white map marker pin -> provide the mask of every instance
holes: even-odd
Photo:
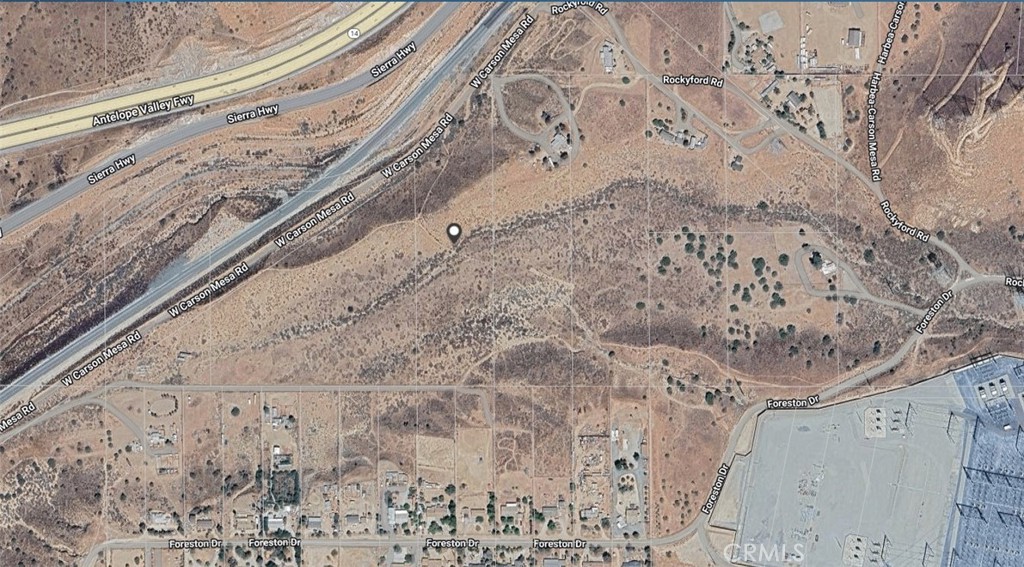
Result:
[[[447,235],[454,245],[461,235],[461,226],[455,223],[451,223],[447,228]]]

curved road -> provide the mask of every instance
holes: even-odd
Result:
[[[0,391],[0,407],[22,391],[54,376],[64,368],[70,366],[110,340],[119,341],[118,331],[134,322],[150,310],[198,280],[204,280],[211,269],[224,263],[259,239],[264,234],[287,222],[291,217],[337,189],[336,179],[364,162],[377,158],[376,152],[415,115],[437,87],[454,74],[455,69],[477,53],[501,24],[510,4],[501,3],[494,7],[474,29],[433,69],[431,73],[387,120],[311,184],[272,211],[233,235],[209,252],[186,262],[171,276],[136,299],[37,365]],[[422,31],[429,34],[446,21],[444,17],[434,17]]]
[[[545,126],[539,134],[534,134],[526,130],[509,117],[503,91],[504,87],[510,84],[521,81],[532,81],[544,84],[554,93],[563,111],[550,119],[553,124],[565,120],[569,124],[571,137],[570,156],[575,157],[580,147],[579,141],[580,137],[579,128],[572,107],[561,88],[556,83],[546,76],[535,73],[521,74],[492,77],[492,92],[502,123],[516,136],[540,147],[551,156],[557,157],[558,153],[552,146],[551,127]]]
[[[847,296],[888,306],[918,316],[923,316],[927,310],[916,308],[899,302],[881,298],[869,292],[856,276],[851,267],[846,263],[842,261],[834,254],[820,247],[812,247],[802,248],[791,254],[796,261],[796,266],[799,278],[806,292],[813,297],[826,298],[837,296]],[[808,259],[815,250],[825,258],[834,262],[840,270],[848,276],[848,281],[857,289],[853,290],[845,290],[827,291],[814,288],[809,279],[804,261]]]
[[[696,520],[681,531],[659,538],[650,538],[603,540],[591,540],[590,544],[605,546],[625,546],[664,545],[680,541],[696,533],[702,546],[716,565],[726,565],[720,555],[713,551],[707,532],[707,516]],[[898,350],[884,362],[847,379],[821,393],[822,400],[832,399],[869,379],[879,375],[898,365],[920,339],[925,336],[914,332]],[[419,536],[394,536],[387,538],[324,539],[303,541],[303,545],[313,547],[385,547],[398,543],[421,543],[424,538]],[[936,246],[949,252],[969,275],[966,279],[957,281],[952,288],[955,293],[977,285],[1002,284],[1002,276],[982,275],[975,271],[948,245],[937,240]],[[166,540],[151,538],[141,539],[107,541],[91,550],[85,565],[89,565],[89,560],[95,560],[99,553],[107,549],[166,549]],[[740,436],[751,420],[757,418],[766,409],[760,405],[747,408],[732,431],[722,462],[731,462]],[[919,315],[923,310],[893,302],[887,303],[867,292],[846,265],[841,263],[841,267],[850,274],[857,292],[867,300],[876,301]],[[481,545],[532,545],[532,537],[511,538],[480,538]],[[845,160],[838,158],[839,162],[868,186],[876,196],[882,197],[880,188]],[[394,116],[357,149],[355,154],[381,143],[377,135],[395,120]],[[835,156],[834,152],[823,147],[817,141],[790,131],[786,124],[778,124],[788,133],[801,139],[820,151]],[[211,253],[211,257],[226,257],[221,249],[234,241],[233,239]],[[309,193],[319,193],[325,189],[317,181]],[[811,289],[804,272],[801,279],[807,289]],[[642,69],[631,53],[629,53],[638,69]],[[622,32],[612,20],[618,36]],[[203,264],[209,265],[212,260],[203,260]],[[701,119],[710,126],[715,123]],[[346,164],[351,160],[345,159],[341,163]],[[324,178],[334,178],[329,173]],[[224,543],[236,543],[233,539]],[[855,292],[832,292],[849,294]],[[404,109],[413,103],[407,103]]]
[[[143,143],[110,158],[103,166],[133,153],[139,165],[148,157],[181,144],[193,138],[230,126],[226,120],[226,115],[239,111],[235,109],[214,115],[205,116],[194,122],[182,124]],[[0,221],[0,228],[6,236],[30,224],[51,210],[73,199],[91,187],[88,183],[87,177],[90,172],[84,172],[58,189],[47,193],[39,199],[22,208]],[[323,103],[347,95],[381,79],[373,77],[366,71],[341,82],[278,101],[280,114]],[[420,46],[457,11],[459,5],[445,2],[429,21],[416,32],[411,40]]]

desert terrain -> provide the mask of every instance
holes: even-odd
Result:
[[[771,5],[683,4],[583,6],[552,15],[547,4],[518,6],[470,65],[446,80],[379,154],[333,182],[331,196],[244,251],[249,272],[226,291],[175,317],[166,309],[207,285],[200,281],[136,322],[143,339],[67,386],[58,379],[32,389],[32,418],[0,434],[0,489],[7,502],[0,524],[16,544],[0,551],[0,563],[76,564],[380,565],[559,559],[576,566],[631,561],[703,567],[725,536],[703,532],[709,490],[752,413],[769,399],[852,398],[909,384],[987,352],[1018,353],[1024,295],[1001,278],[1021,274],[1020,170],[1005,163],[1020,143],[1019,5],[907,4],[878,87],[876,112],[881,181],[870,180],[867,86],[894,9],[889,4],[863,7],[869,45],[858,60],[845,44],[848,14],[817,5],[809,16],[822,68],[797,69],[801,15],[780,7],[782,26],[772,32],[780,74],[738,64],[766,45],[757,23]],[[207,134],[154,155],[0,241],[0,375],[8,383],[169,276],[182,261],[199,258],[300,193],[378,127],[487,10],[468,4],[397,72],[339,99]],[[87,85],[90,92],[209,68],[213,61],[256,55],[280,38],[313,31],[343,14],[347,5],[304,5],[287,18],[255,5],[113,8],[110,16],[167,26],[168,43],[141,69]],[[132,140],[170,131],[191,117],[180,117],[102,131],[2,155],[5,215],[122,154]],[[439,7],[416,4],[360,47],[266,89],[202,109],[206,113],[254,107],[349,77],[392,55]],[[2,117],[59,105],[75,79],[58,73],[34,85],[11,65],[30,31],[97,21],[101,10],[56,4],[14,8],[24,29],[6,31],[9,82]],[[275,238],[350,191],[356,201],[285,246]],[[469,83],[526,14],[535,20],[480,87]],[[447,112],[455,119],[412,165],[387,176],[379,171],[413,152]],[[926,243],[895,228],[879,205],[881,195],[905,222],[931,235]],[[480,547],[459,550],[425,547],[426,538],[476,538]],[[168,549],[168,539],[224,541],[221,549]],[[533,539],[589,541],[577,549],[538,550]],[[946,289],[953,294],[923,333],[914,330]],[[269,537],[299,538],[303,544],[258,548],[244,542]],[[662,76],[721,78],[724,84],[666,84]],[[189,18],[215,17],[213,29],[190,30]],[[57,55],[42,53],[31,67],[41,73]],[[90,50],[99,49],[95,32],[82,32]],[[120,56],[132,41],[110,38]]]

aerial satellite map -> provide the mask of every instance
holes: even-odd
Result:
[[[0,4],[0,296],[0,567],[1024,567],[1024,82],[1021,3],[699,2],[17,2]]]

